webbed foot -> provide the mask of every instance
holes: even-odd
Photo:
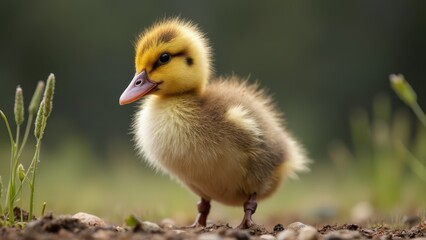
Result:
[[[256,197],[256,193],[252,193],[254,194],[250,194],[248,199],[244,204],[244,210],[245,214],[241,223],[237,228],[242,229],[246,229],[251,227],[256,224],[252,221],[252,216],[255,212],[257,207]]]
[[[201,200],[197,205],[198,210],[198,214],[193,224],[189,226],[188,227],[188,228],[205,227],[206,225],[207,217],[209,213],[210,209],[210,201],[204,200],[206,199],[201,198]]]

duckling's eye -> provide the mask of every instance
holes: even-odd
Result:
[[[158,60],[159,65],[160,64],[164,64],[168,63],[171,59],[171,55],[168,53],[165,53],[161,54]]]

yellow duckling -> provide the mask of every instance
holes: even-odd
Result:
[[[225,204],[244,207],[245,214],[239,228],[248,228],[254,224],[251,217],[256,210],[258,200],[265,198],[274,193],[284,177],[293,175],[298,171],[307,170],[304,151],[285,129],[281,115],[275,108],[270,98],[255,85],[250,85],[236,77],[224,78],[211,81],[211,55],[207,40],[196,25],[179,19],[170,19],[158,23],[144,32],[137,41],[135,61],[136,73],[130,84],[121,96],[119,101],[121,105],[128,104],[146,96],[134,120],[134,130],[136,145],[147,161],[155,168],[165,172],[176,178],[202,199],[198,204],[198,215],[193,226],[201,225],[205,227],[211,199]]]

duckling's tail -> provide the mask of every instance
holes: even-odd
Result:
[[[287,176],[294,179],[297,179],[298,177],[297,173],[301,172],[305,172],[309,171],[309,169],[308,164],[312,161],[306,157],[306,152],[302,146],[295,140],[291,137],[288,137],[286,142],[287,144],[286,148],[287,150],[287,158],[285,162],[284,161],[283,172],[284,176]]]

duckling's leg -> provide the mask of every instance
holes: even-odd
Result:
[[[195,221],[190,227],[206,226],[206,222],[210,209],[210,201],[208,201],[203,198],[201,198],[201,200],[197,205],[199,214],[198,212],[198,214]]]
[[[252,219],[252,215],[255,213],[257,206],[256,197],[256,193],[252,193],[254,194],[250,194],[248,199],[244,204],[244,210],[245,214],[241,223],[237,228],[241,229],[245,229],[249,228],[255,224]]]

